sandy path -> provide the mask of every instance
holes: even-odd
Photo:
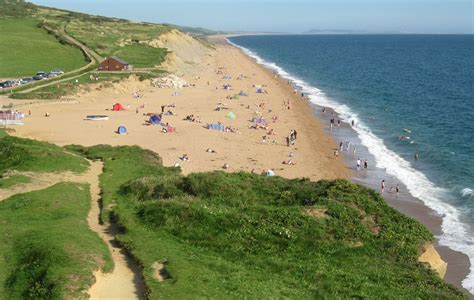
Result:
[[[115,266],[112,273],[103,273],[99,270],[95,272],[96,282],[88,291],[91,299],[145,299],[145,289],[140,274],[138,266],[128,259],[126,255],[113,243],[115,235],[117,231],[115,226],[111,225],[99,225],[99,218],[100,209],[98,204],[100,197],[99,176],[102,172],[103,162],[90,162],[91,166],[87,173],[79,174],[70,172],[46,173],[24,172],[13,171],[8,175],[23,175],[28,176],[33,180],[29,183],[18,184],[6,189],[0,189],[0,201],[4,200],[16,194],[30,192],[45,189],[54,185],[60,182],[82,182],[90,184],[91,192],[91,209],[88,216],[88,223],[91,229],[96,232],[106,243],[110,251]]]
[[[9,176],[18,175],[24,175],[30,177],[32,181],[28,183],[23,183],[17,184],[9,188],[5,189],[0,189],[0,201],[4,200],[16,194],[25,193],[45,189],[56,184],[60,182],[87,182],[88,173],[83,174],[79,174],[70,172],[50,173],[46,173],[24,172],[13,171],[8,174]]]
[[[114,242],[114,238],[118,228],[112,224],[104,225],[99,225],[99,216],[100,212],[99,203],[100,197],[99,176],[102,172],[103,162],[91,162],[91,167],[88,178],[91,190],[91,209],[88,216],[88,223],[91,229],[96,232],[106,243],[111,253],[114,264],[114,268],[112,273],[103,273],[99,270],[95,272],[96,282],[88,291],[91,299],[144,299],[145,291],[143,283],[141,279],[138,266],[127,257]]]

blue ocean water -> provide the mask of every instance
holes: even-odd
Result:
[[[229,38],[231,42],[243,48],[246,53],[293,82],[301,88],[314,104],[331,107],[347,121],[356,121],[355,129],[361,142],[376,159],[376,166],[399,179],[413,196],[417,197],[443,217],[443,234],[440,238],[440,243],[468,255],[471,262],[471,273],[463,282],[463,286],[474,294],[474,43],[474,35],[273,35],[269,36],[242,36]],[[414,160],[415,153],[419,153],[420,159]],[[410,137],[400,141],[401,135]]]

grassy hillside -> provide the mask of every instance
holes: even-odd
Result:
[[[38,27],[39,21],[32,19],[0,19],[0,78],[12,78],[26,76],[32,76],[39,70],[48,71],[54,69],[61,69],[65,71],[76,69],[87,63],[83,54],[79,49],[69,45],[62,44],[53,36],[49,34],[43,29]]]
[[[63,171],[82,172],[88,169],[88,162],[81,157],[67,153],[60,147],[50,144],[33,140],[19,138],[7,135],[3,130],[0,130],[0,175],[9,170],[47,172],[58,172]]]
[[[0,202],[0,299],[75,299],[84,298],[84,293],[93,282],[93,271],[100,268],[106,271],[110,270],[113,264],[107,247],[100,237],[89,228],[87,221],[91,201],[88,184],[71,183],[59,183],[48,188],[27,193],[17,194]],[[62,148],[47,143],[8,136],[4,131],[0,129],[0,175],[8,170],[44,172],[71,171],[79,172],[85,171],[88,166],[87,161],[82,157],[68,153]],[[6,189],[19,183],[28,183],[34,180],[34,176],[17,175],[0,179],[0,189]]]
[[[105,211],[103,217],[110,216],[124,228],[118,239],[142,266],[145,279],[152,299],[165,298],[177,299],[184,298],[350,298],[464,298],[461,293],[438,278],[436,274],[417,261],[423,244],[433,238],[425,227],[389,207],[376,192],[345,181],[328,181],[288,180],[244,173],[228,174],[221,172],[194,174],[185,177],[180,175],[177,168],[163,168],[157,155],[136,147],[121,147],[97,146],[89,149],[74,146],[69,148],[89,157],[104,159],[106,172],[101,176]],[[159,272],[165,279],[162,283],[157,279],[153,265],[158,262],[166,267]]]
[[[112,263],[107,247],[96,233],[92,232],[89,228],[86,220],[90,205],[90,197],[87,184],[61,183],[47,189],[29,193],[16,195],[10,198],[0,202],[0,219],[2,223],[0,227],[0,298],[5,299],[68,299],[84,297],[84,292],[93,282],[92,272],[99,267],[109,271],[112,267]]]
[[[33,75],[40,70],[62,69],[68,71],[79,68],[87,63],[83,54],[79,48],[69,45],[63,35],[67,34],[85,45],[91,50],[104,57],[115,55],[119,56],[138,68],[144,67],[151,68],[163,62],[167,52],[165,48],[154,48],[140,42],[150,41],[169,31],[172,27],[166,25],[146,23],[136,23],[121,19],[103,17],[38,6],[23,1],[5,0],[0,0],[0,51],[0,77],[13,78]],[[12,45],[15,45],[15,51],[12,51]]]

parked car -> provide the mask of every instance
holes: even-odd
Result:
[[[41,76],[42,78],[46,78],[47,77],[47,73],[43,71],[38,71],[36,74],[36,76]]]
[[[48,73],[57,74],[55,75],[60,75],[64,74],[64,71],[57,69],[53,69],[55,70],[52,70]]]
[[[0,82],[0,89],[7,88],[7,87],[5,83],[6,82]]]
[[[43,78],[43,77],[39,75],[36,75],[32,77],[34,81],[35,80],[42,80]]]
[[[19,81],[23,84],[25,84],[33,81],[33,78],[31,77],[26,77],[24,78],[23,78]]]
[[[5,83],[7,87],[13,87],[15,85],[15,81],[13,80],[8,80],[3,83]]]
[[[46,72],[46,77],[49,78],[58,76],[60,74],[49,72],[47,74]]]

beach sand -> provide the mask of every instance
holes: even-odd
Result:
[[[288,178],[308,177],[313,180],[323,179],[349,178],[350,174],[342,160],[333,158],[334,141],[324,133],[321,125],[314,116],[307,101],[293,93],[293,88],[283,80],[275,80],[273,73],[256,64],[239,50],[231,46],[222,44],[222,38],[202,70],[183,79],[196,86],[181,89],[178,96],[172,96],[174,89],[151,87],[149,83],[131,79],[111,87],[84,93],[69,103],[37,103],[19,108],[26,113],[31,109],[32,115],[26,117],[24,126],[16,127],[16,135],[47,141],[60,145],[77,144],[88,146],[99,144],[122,145],[137,145],[157,152],[163,159],[164,166],[172,166],[179,163],[184,173],[221,170],[225,163],[229,165],[228,171],[252,171],[260,173],[264,170],[271,169],[278,175]],[[142,113],[161,112],[161,106],[175,103],[176,108],[167,108],[178,116],[164,116],[163,120],[176,128],[176,133],[170,134],[160,132],[161,126],[147,126],[147,117]],[[268,137],[267,143],[262,141],[268,130],[250,128],[252,116],[261,116],[269,121],[269,127],[275,134]],[[206,123],[218,123],[238,129],[240,133],[222,132],[205,128]],[[111,118],[107,121],[85,121],[85,117],[92,114],[106,114]],[[286,137],[293,128],[297,131],[297,140],[294,146],[286,147]],[[127,109],[123,111],[107,111],[115,102],[119,102]],[[188,115],[199,116],[203,123],[199,123],[182,120]],[[253,85],[264,85],[269,94],[257,94]],[[114,133],[121,124],[129,130],[127,136]],[[250,94],[234,100],[226,98],[242,91]],[[288,160],[290,151],[294,154],[293,160],[297,165],[286,165],[281,162]],[[142,98],[134,100],[132,93],[141,89]],[[226,103],[224,110],[215,111],[218,102]],[[180,161],[179,157],[186,153],[191,161]],[[232,91],[224,90],[222,86],[227,83],[232,85]],[[230,112],[235,113],[236,119],[225,117]],[[290,100],[290,109],[285,108],[283,102]],[[232,75],[232,80],[222,79],[225,74]],[[209,148],[214,149],[216,153],[205,152]],[[222,67],[222,74],[217,74],[218,67]],[[235,79],[241,74],[246,76],[239,80]],[[278,120],[274,124],[272,116],[277,116]],[[135,111],[145,103],[145,108]],[[44,117],[45,113],[49,113],[50,117]],[[262,102],[265,107],[258,107]]]
[[[315,116],[312,106],[284,80],[276,77],[271,71],[259,65],[235,47],[228,45],[221,35],[210,40],[217,46],[197,68],[188,68],[183,78],[195,86],[177,90],[152,87],[148,81],[141,82],[133,78],[115,84],[111,87],[94,87],[89,91],[82,93],[69,102],[47,101],[24,101],[0,98],[0,105],[12,103],[25,113],[31,110],[32,115],[26,117],[24,126],[16,127],[14,135],[52,142],[59,145],[78,144],[88,146],[100,144],[121,145],[137,145],[158,153],[162,157],[164,166],[172,166],[178,163],[185,174],[223,169],[224,164],[228,164],[227,172],[252,171],[259,173],[263,170],[272,169],[276,175],[288,178],[308,177],[312,180],[341,178],[350,179],[354,177],[353,171],[345,163],[343,157],[334,158],[333,153],[338,146],[332,137],[325,133],[324,127]],[[444,247],[436,247],[444,260],[448,262],[447,279],[459,287],[466,270],[466,258]],[[148,126],[145,113],[161,113],[161,105],[175,104],[175,108],[164,108],[172,111],[177,116],[164,116],[163,121],[176,128],[176,133],[171,134],[160,132],[161,126]],[[439,218],[425,217],[426,210],[421,206],[414,209],[399,203],[397,209],[412,216],[420,214],[419,219],[432,229],[439,228]],[[269,127],[276,134],[268,136],[266,143],[262,141],[268,130],[249,129],[253,116],[261,116],[269,121]],[[218,122],[238,129],[240,133],[222,132],[206,129],[205,124]],[[292,128],[298,132],[296,144],[290,147],[286,146],[286,138]],[[109,121],[86,121],[85,117],[92,114],[109,115]],[[127,110],[115,112],[110,110],[115,102],[120,102]],[[129,130],[127,136],[114,133],[121,124]],[[182,120],[189,115],[199,116],[203,123]],[[232,100],[225,97],[238,94],[241,90],[248,93],[248,97],[243,96]],[[288,160],[290,151],[294,154],[293,160],[297,165],[286,165],[281,162]],[[254,85],[262,85],[269,94],[257,94]],[[132,97],[132,93],[139,90],[142,96],[139,100]],[[178,158],[186,153],[191,160],[183,162]],[[216,111],[219,102],[224,103],[225,110]],[[223,84],[231,84],[232,90],[223,90]],[[230,112],[235,113],[236,119],[225,117]],[[213,149],[216,153],[205,152],[207,148]],[[233,77],[229,80],[223,78],[227,74]],[[276,122],[271,121],[273,116],[279,117]],[[171,95],[178,90],[179,97]],[[290,110],[284,103],[290,101]],[[243,75],[243,79],[237,79],[238,75]],[[45,113],[49,113],[51,117],[44,117]],[[258,107],[263,102],[264,107]]]

